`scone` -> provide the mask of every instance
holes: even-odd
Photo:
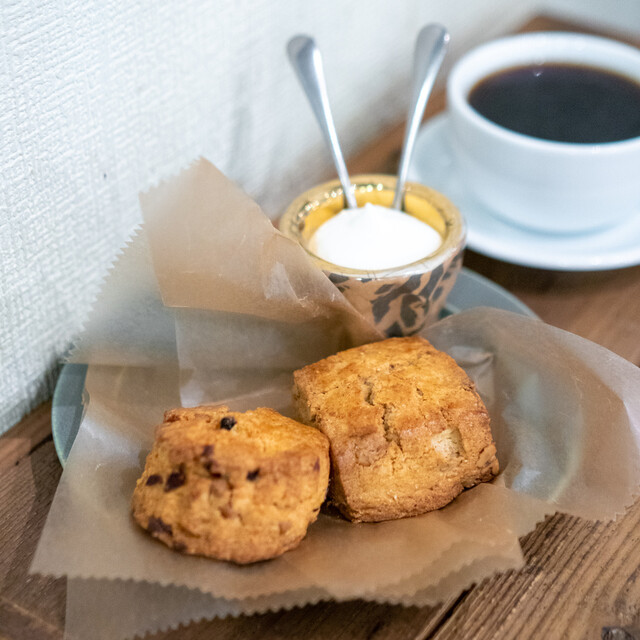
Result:
[[[157,433],[142,476],[137,482],[132,501],[134,519],[153,536],[176,550],[244,564],[275,557],[297,546],[306,534],[308,525],[315,521],[327,491],[329,472],[329,446],[326,437],[318,431],[281,415],[272,409],[261,408],[243,413],[230,411],[225,406],[167,410]]]
[[[492,478],[499,470],[487,411],[470,379],[451,357],[437,350],[426,340],[419,337],[393,338],[347,350],[305,367],[294,373],[294,399],[300,420],[326,434],[330,441],[332,472],[330,487],[331,500],[347,518],[353,521],[379,521],[416,515],[445,506],[464,489]]]

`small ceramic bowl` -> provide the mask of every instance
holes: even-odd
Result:
[[[417,261],[390,269],[367,271],[346,268],[325,261],[309,250],[308,243],[314,232],[325,222],[344,208],[344,197],[339,181],[335,180],[316,186],[297,197],[281,217],[279,227],[282,233],[300,243],[308,252],[317,264],[359,312],[370,320],[388,337],[410,335],[438,319],[440,312],[460,270],[466,234],[466,226],[459,212],[451,202],[441,194],[425,186],[407,182],[405,194],[405,211],[434,228],[442,236],[442,244],[436,251]],[[391,207],[396,181],[394,176],[372,174],[352,176],[358,206],[368,203]]]

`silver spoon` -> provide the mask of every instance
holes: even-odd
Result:
[[[445,28],[437,24],[429,24],[420,31],[417,39],[414,56],[413,75],[413,89],[412,98],[409,110],[395,193],[392,208],[402,210],[404,202],[404,188],[416,137],[434,82],[445,55],[450,36]]]
[[[294,36],[288,43],[287,50],[290,61],[306,94],[326,142],[330,148],[346,202],[348,208],[358,208],[342,152],[339,143],[329,103],[320,52],[312,38],[304,35]]]

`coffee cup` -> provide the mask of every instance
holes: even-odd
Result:
[[[460,176],[473,195],[488,208],[511,223],[546,233],[575,233],[592,231],[620,223],[634,215],[640,214],[640,137],[637,133],[628,138],[609,141],[572,141],[544,138],[512,129],[481,114],[470,102],[471,93],[487,79],[519,68],[546,69],[551,65],[590,70],[615,76],[633,88],[640,84],[640,51],[630,46],[603,38],[579,34],[542,32],[502,38],[480,46],[466,54],[454,65],[447,84],[450,144]],[[584,116],[592,106],[586,99],[580,109],[562,112],[570,121]],[[551,112],[543,114],[539,108],[536,117],[554,117]]]

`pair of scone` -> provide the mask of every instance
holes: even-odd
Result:
[[[499,470],[487,412],[471,381],[454,360],[420,337],[392,338],[341,352],[294,372],[294,400],[300,423],[264,408],[237,414],[222,406],[168,410],[133,496],[133,516],[152,535],[176,550],[233,561],[242,564],[275,557],[297,546],[316,517],[329,487],[330,500],[348,520],[371,522],[412,516],[445,506],[464,489],[492,478]]]

